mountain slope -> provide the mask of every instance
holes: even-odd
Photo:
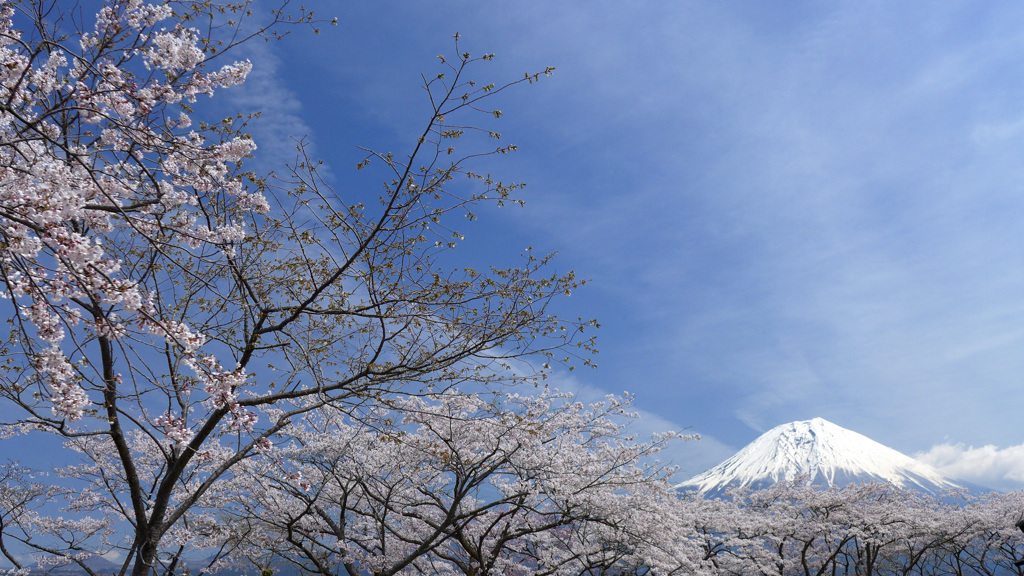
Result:
[[[855,432],[845,429],[820,418],[789,423],[770,430],[723,463],[679,485],[680,489],[698,491],[706,495],[720,495],[727,489],[737,487],[762,487],[781,481],[790,481],[799,476],[806,476],[811,483],[830,486],[861,482],[887,482],[901,488],[918,490],[933,494],[963,486],[943,476],[931,467]]]

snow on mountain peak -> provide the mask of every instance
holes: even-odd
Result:
[[[825,485],[843,485],[855,482],[887,482],[901,488],[915,489],[931,493],[962,487],[943,476],[931,467],[855,432],[843,428],[821,418],[792,422],[771,429],[723,463],[679,485],[682,489],[694,489],[702,493],[722,493],[726,488],[768,485],[781,481],[791,481],[799,476],[807,476],[809,483]]]

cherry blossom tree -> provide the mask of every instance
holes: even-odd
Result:
[[[742,514],[749,517],[742,538],[750,542],[744,548],[742,556],[746,563],[765,573],[784,575],[797,574],[816,576],[833,572],[842,553],[854,537],[851,524],[852,503],[857,501],[859,494],[837,488],[822,489],[799,480],[789,482],[781,482],[766,489],[737,491],[734,495]]]
[[[1024,568],[1016,563],[1024,559],[1024,542],[1016,526],[1024,517],[1024,492],[1017,491],[1008,493],[991,493],[969,498],[964,505],[944,515],[942,519],[950,536],[944,543],[938,560],[944,572],[952,574],[979,574],[993,576],[999,574],[1024,574]]]
[[[310,414],[289,439],[268,453],[268,458],[248,461],[240,478],[259,477],[261,482],[222,483],[216,507],[235,518],[225,524],[243,527],[250,557],[257,566],[271,549],[274,556],[297,564],[304,573],[331,575],[418,573],[447,574],[572,574],[650,570],[654,574],[694,573],[700,557],[691,540],[679,540],[671,527],[679,523],[664,468],[639,463],[659,450],[671,434],[643,444],[624,438],[620,415],[626,405],[615,397],[587,407],[564,396],[547,393],[532,397],[509,393],[484,396],[449,392],[432,396],[403,398],[354,422],[350,413]]]
[[[293,25],[318,26],[313,13],[274,11],[263,22],[248,2],[110,0],[91,18],[60,3],[8,1],[0,4],[0,277],[10,319],[0,374],[4,443],[50,434],[63,439],[69,462],[57,471],[47,507],[28,501],[3,512],[0,543],[33,551],[42,562],[75,561],[88,572],[90,555],[119,556],[121,574],[172,573],[188,548],[216,546],[225,554],[242,546],[207,505],[221,483],[269,482],[258,490],[309,485],[337,500],[336,487],[290,456],[314,446],[310,433],[350,436],[354,446],[391,429],[359,435],[346,418],[386,411],[427,412],[458,399],[436,400],[457,386],[474,389],[536,383],[545,376],[549,361],[589,364],[591,321],[564,321],[547,309],[552,300],[580,285],[572,274],[547,273],[549,258],[526,252],[520,266],[477,271],[448,255],[462,239],[452,218],[472,218],[479,205],[514,203],[516,185],[471,172],[467,162],[482,155],[509,153],[496,131],[473,126],[501,116],[486,100],[518,82],[535,82],[550,69],[504,85],[476,83],[467,74],[492,56],[473,57],[458,50],[424,83],[432,110],[406,154],[370,153],[358,167],[387,174],[377,202],[336,193],[301,150],[293,166],[272,168],[278,176],[264,178],[242,167],[257,147],[237,120],[203,121],[199,99],[243,82],[254,63],[230,58],[247,39],[279,37]],[[442,543],[471,563],[483,557],[495,534],[464,532],[458,553],[454,533],[427,542]],[[491,148],[458,153],[459,138],[475,132],[495,142]],[[6,477],[11,485],[35,486],[11,464]],[[525,555],[524,534],[498,546]],[[421,393],[442,404],[413,405]],[[47,508],[63,499],[65,509],[58,517]],[[313,479],[286,485],[299,471]],[[620,469],[606,469],[611,486]],[[463,481],[480,482],[479,470]],[[472,187],[452,181],[467,176]]]

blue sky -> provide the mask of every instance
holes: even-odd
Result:
[[[778,423],[821,417],[941,466],[946,471],[997,487],[1024,487],[1024,212],[1024,5],[1012,3],[834,3],[523,1],[322,3],[321,16],[340,18],[338,27],[249,49],[255,69],[247,86],[226,96],[224,104],[265,110],[254,132],[268,166],[290,155],[288,136],[306,137],[343,194],[375,193],[381,173],[354,172],[360,146],[403,153],[427,119],[418,75],[438,72],[436,54],[453,52],[452,34],[460,32],[462,50],[497,53],[496,61],[479,69],[481,80],[500,81],[555,65],[555,76],[498,96],[501,132],[520,149],[513,157],[485,161],[476,168],[526,183],[526,208],[483,211],[481,222],[463,229],[467,260],[508,264],[526,246],[559,253],[557,268],[575,270],[592,283],[558,307],[567,316],[596,317],[600,322],[598,370],[558,376],[564,387],[592,395],[628,390],[637,394],[645,428],[690,428],[706,438],[671,451],[684,476],[702,472]]]

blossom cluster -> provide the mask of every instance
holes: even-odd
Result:
[[[92,401],[75,374],[76,345],[65,346],[71,329],[79,325],[102,339],[122,339],[128,335],[161,337],[198,365],[207,337],[181,321],[160,316],[153,305],[153,289],[140,281],[136,271],[125,269],[123,254],[131,250],[132,234],[162,251],[173,247],[234,256],[234,246],[250,233],[238,215],[266,213],[270,206],[261,193],[245,190],[232,168],[256,148],[248,136],[228,135],[209,140],[209,131],[194,131],[188,105],[201,95],[242,83],[253,66],[247,61],[230,63],[218,69],[207,69],[208,50],[199,31],[175,21],[170,4],[120,0],[101,7],[92,30],[81,34],[76,51],[72,44],[55,44],[53,50],[33,51],[17,27],[13,5],[0,6],[0,96],[6,104],[0,112],[0,276],[6,288],[1,296],[14,300],[16,309],[41,344],[34,366],[56,418],[72,421],[82,418]],[[250,428],[255,417],[234,407],[234,379],[203,368],[197,374],[207,382],[213,405],[230,407],[236,425]],[[221,219],[211,219],[200,208],[215,201],[230,207]],[[177,443],[184,433],[175,426],[164,426],[169,440]]]

